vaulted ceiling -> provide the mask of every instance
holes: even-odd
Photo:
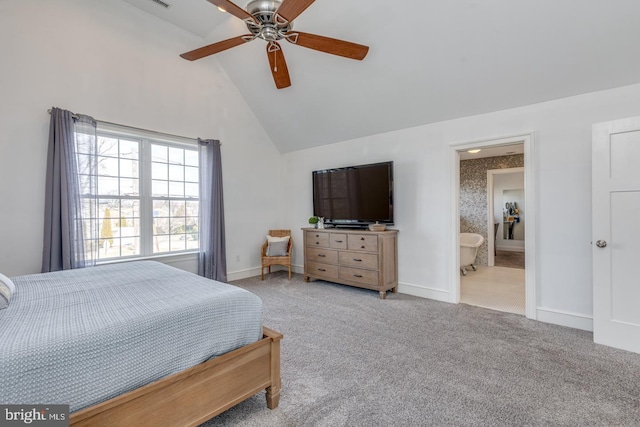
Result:
[[[527,2],[508,0],[366,0],[318,0],[293,22],[296,30],[342,39],[370,46],[369,55],[362,61],[350,60],[282,42],[292,82],[291,88],[275,89],[265,51],[265,42],[258,39],[199,61],[219,61],[280,151],[287,152],[445,120],[511,108],[640,82],[640,56],[637,52],[640,38],[640,2],[636,0],[540,0]],[[206,0],[162,0],[171,5],[167,10],[151,0],[123,0],[202,37],[202,42],[186,50],[247,33],[244,22],[220,11]]]

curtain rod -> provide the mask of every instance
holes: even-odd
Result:
[[[145,129],[116,123],[95,119],[94,120],[98,123],[120,127],[123,127],[150,133],[158,135],[192,140],[196,141],[202,138],[195,138],[178,135]],[[72,112],[72,118],[78,120],[78,115]],[[53,109],[48,109],[47,111],[50,115]]]

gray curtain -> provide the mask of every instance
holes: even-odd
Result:
[[[78,129],[82,128],[82,141],[95,140],[95,121],[88,116],[75,116],[69,111],[53,107],[51,114],[46,178],[44,238],[42,265],[42,272],[46,272],[86,267],[95,264],[91,251],[85,251],[85,235],[82,218],[83,201],[81,197],[81,182],[78,169],[78,160],[76,140]]]
[[[199,149],[200,211],[198,224],[200,248],[198,267],[198,274],[205,277],[223,282],[227,281],[225,234],[221,152],[221,145],[219,140],[204,140],[198,139]]]

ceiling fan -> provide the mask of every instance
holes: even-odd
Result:
[[[290,77],[282,49],[278,41],[284,39],[293,44],[331,54],[353,59],[362,60],[369,50],[368,46],[322,36],[297,31],[293,31],[293,21],[316,0],[257,0],[249,1],[245,10],[228,0],[207,0],[221,10],[227,12],[244,21],[251,34],[243,35],[208,45],[180,55],[182,58],[192,61],[205,57],[260,38],[267,42],[266,50],[271,70],[276,87],[280,89],[291,86]]]

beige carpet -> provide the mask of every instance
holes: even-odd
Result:
[[[524,315],[525,311],[525,269],[498,267],[477,266],[477,272],[469,269],[466,276],[461,276],[460,282],[461,288],[461,302],[467,304],[500,311]]]

